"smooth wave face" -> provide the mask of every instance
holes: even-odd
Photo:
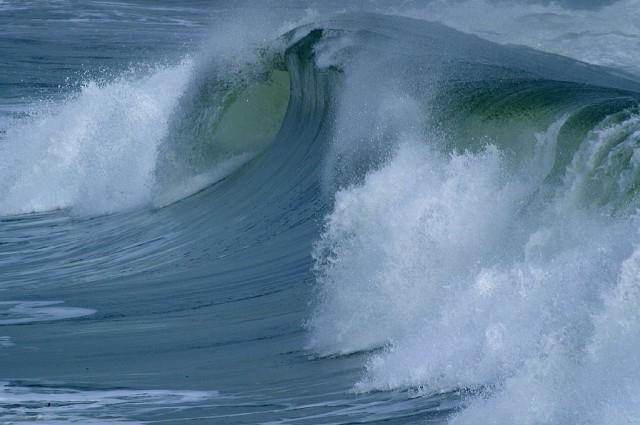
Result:
[[[66,95],[3,121],[0,143],[0,417],[11,423],[273,423],[630,424],[639,417],[640,369],[633,353],[640,347],[638,217],[640,178],[640,81],[629,64],[606,68],[526,47],[497,44],[441,24],[396,15],[420,16],[414,4],[402,11],[387,6],[376,13],[291,11],[275,17],[245,10],[217,28],[198,51],[172,63],[128,69],[106,80],[90,79]],[[460,6],[432,2],[420,10],[436,10],[452,19]],[[556,8],[570,14],[565,5],[523,5],[517,13]],[[598,10],[576,11],[592,17],[630,4],[622,1]],[[140,8],[124,9],[125,16],[138,16]],[[487,37],[503,43],[505,35]]]

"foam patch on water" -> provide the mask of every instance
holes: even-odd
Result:
[[[13,342],[11,337],[7,336],[0,336],[0,347],[5,347],[3,348],[10,347],[11,347],[15,345]]]
[[[63,306],[61,301],[5,301],[0,303],[0,326],[5,325],[25,324],[34,322],[51,321],[70,319],[82,317],[94,314],[95,310],[84,308]]]
[[[35,424],[66,424],[71,423],[94,424],[140,424],[145,422],[134,419],[142,415],[162,411],[165,415],[194,406],[217,395],[216,392],[156,390],[115,389],[107,390],[68,388],[51,385],[29,385],[21,383],[0,382],[0,415],[6,423]]]

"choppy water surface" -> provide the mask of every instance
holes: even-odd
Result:
[[[0,423],[199,423],[632,424],[640,418],[640,364],[635,353],[640,347],[640,259],[637,209],[640,184],[640,62],[630,53],[640,36],[637,1],[496,4],[488,1],[326,4],[275,2],[261,6],[215,2],[30,2],[3,0],[0,5],[0,171]]]

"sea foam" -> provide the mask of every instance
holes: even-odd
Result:
[[[450,419],[453,423],[530,424],[628,424],[637,418],[639,367],[632,354],[640,345],[640,327],[635,310],[638,304],[638,227],[634,212],[617,213],[578,194],[589,193],[594,173],[603,173],[600,161],[588,160],[622,133],[636,141],[632,119],[592,130],[560,184],[550,189],[544,180],[555,160],[552,154],[562,119],[537,136],[538,152],[514,171],[501,151],[490,144],[478,152],[441,152],[436,141],[403,134],[394,155],[381,166],[368,172],[363,180],[338,190],[323,233],[315,248],[318,302],[308,325],[311,331],[310,347],[322,355],[341,354],[383,348],[370,356],[361,380],[355,386],[355,391],[418,389],[423,395],[466,388],[469,407]],[[628,193],[630,179],[617,179],[615,185],[618,197]]]

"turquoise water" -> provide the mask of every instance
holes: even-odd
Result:
[[[526,48],[505,43],[508,34],[469,26],[456,9],[434,1],[398,9],[392,5],[304,5],[275,2],[265,9],[219,2],[28,2],[0,1],[0,50],[10,59],[0,64],[0,416],[2,423],[282,423],[629,424],[637,420],[640,371],[634,354],[640,346],[637,233],[640,83],[631,60],[612,68],[611,32],[603,35],[606,54],[584,57],[581,42],[560,52],[540,40]],[[620,9],[633,3],[616,2],[601,9],[521,4],[517,19],[559,12],[587,18],[624,16]],[[432,7],[449,26],[423,20]],[[562,30],[548,23],[538,31],[541,36]],[[490,10],[491,4],[473,1],[467,7]]]

